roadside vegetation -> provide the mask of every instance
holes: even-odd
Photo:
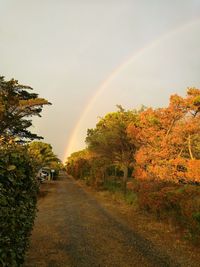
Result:
[[[139,110],[124,110],[119,104],[117,111],[108,114],[99,120],[94,129],[88,129],[86,140],[87,147],[83,150],[71,154],[66,163],[67,172],[76,179],[82,179],[89,185],[99,190],[108,190],[116,197],[122,198],[128,203],[143,211],[153,214],[158,218],[174,224],[180,228],[183,233],[183,237],[191,240],[196,243],[200,242],[200,90],[195,88],[188,88],[187,93],[185,98],[177,95],[171,95],[168,107],[155,109],[143,107]]]
[[[32,116],[41,116],[43,107],[50,104],[46,99],[39,98],[37,94],[32,92],[32,87],[21,85],[15,80],[6,81],[4,77],[0,77],[0,266],[7,267],[22,266],[26,249],[28,245],[29,236],[33,225],[36,212],[37,192],[38,194],[39,186],[36,176],[39,169],[44,165],[53,166],[55,169],[60,167],[60,162],[53,153],[50,145],[39,142],[31,142],[35,139],[41,139],[43,138],[28,130],[32,123]]]

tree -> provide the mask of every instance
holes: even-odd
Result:
[[[88,149],[94,152],[102,159],[107,159],[107,162],[114,164],[118,166],[122,169],[124,174],[123,179],[123,183],[124,193],[126,193],[126,187],[128,175],[128,170],[134,160],[134,156],[136,149],[133,143],[130,142],[130,138],[127,134],[127,128],[130,123],[137,120],[137,113],[135,110],[131,111],[126,111],[120,106],[118,106],[119,111],[108,114],[98,122],[95,129],[88,129],[86,140],[86,142],[88,145]]]
[[[86,149],[72,153],[68,158],[66,164],[67,173],[77,179],[82,179],[89,176],[91,168],[90,161],[92,157],[92,154]]]
[[[200,90],[193,88],[188,89],[186,99],[176,95],[171,96],[169,106],[165,108],[154,109],[150,108],[139,114],[138,123],[129,125],[128,130],[129,135],[133,141],[137,140],[139,147],[135,157],[136,163],[135,175],[142,178],[149,179],[169,180],[178,181],[182,180],[199,181],[200,175],[199,146],[200,134]],[[191,170],[195,168],[195,172]]]
[[[1,247],[0,260],[1,266],[22,266],[24,261],[25,251],[28,246],[28,241],[36,213],[36,206],[38,189],[38,185],[36,177],[37,166],[38,162],[43,160],[45,155],[46,162],[52,160],[52,153],[46,153],[52,148],[48,145],[40,152],[45,154],[40,157],[39,154],[30,156],[25,140],[39,139],[42,138],[32,133],[27,129],[32,125],[31,116],[40,116],[43,106],[51,104],[46,100],[38,97],[38,95],[30,92],[31,88],[28,86],[21,85],[15,80],[5,81],[3,77],[0,77],[0,201],[1,205],[0,214],[0,249]]]
[[[18,81],[13,79],[9,81],[5,81],[4,77],[0,77],[0,135],[1,139],[8,139],[13,137],[19,140],[19,141],[23,141],[27,139],[31,140],[36,139],[41,139],[43,138],[33,133],[28,129],[32,124],[31,118],[34,116],[40,116],[42,110],[44,105],[51,105],[47,100],[38,97],[38,94],[30,92],[32,88],[28,86],[19,84]]]
[[[28,151],[31,158],[32,158],[32,162],[34,162],[35,168],[38,170],[43,167],[48,167],[54,169],[60,169],[61,165],[62,165],[61,162],[53,152],[52,147],[51,145],[43,142],[38,141],[34,141],[28,144],[27,145]]]

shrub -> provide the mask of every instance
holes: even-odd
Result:
[[[38,188],[31,162],[24,146],[12,145],[8,147],[1,147],[0,152],[0,266],[8,267],[12,266],[22,266],[24,259],[24,255],[28,244],[28,240],[33,224],[36,212],[36,203]]]
[[[130,205],[132,205],[136,204],[137,200],[137,194],[133,192],[128,190],[126,194],[127,195],[124,195],[125,202]]]
[[[182,229],[195,241],[200,241],[200,187],[192,185],[182,185],[158,182],[136,182],[135,188],[138,196],[138,204],[139,208],[144,210],[153,214],[158,218],[173,222]]]
[[[121,191],[121,185],[120,181],[112,180],[106,180],[103,186],[104,190],[107,190],[113,193]]]

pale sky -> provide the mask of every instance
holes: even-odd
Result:
[[[125,108],[133,108],[138,107],[142,104],[155,107],[167,105],[169,97],[173,92],[185,96],[187,86],[194,86],[200,89],[200,0],[78,0],[0,0],[0,72],[6,79],[15,78],[21,83],[32,86],[39,95],[49,100],[53,105],[45,108],[41,119],[34,119],[34,131],[44,137],[44,141],[52,144],[56,154],[62,159],[68,154],[84,147],[87,128],[94,127],[97,121],[97,116],[104,116],[107,112],[116,110],[116,104],[120,104]],[[98,91],[98,97],[93,98]]]

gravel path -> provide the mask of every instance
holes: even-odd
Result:
[[[25,267],[55,267],[59,266],[64,267],[123,267],[152,266],[156,267],[179,266],[178,264],[173,262],[168,256],[157,248],[149,241],[140,235],[127,225],[125,221],[112,216],[107,209],[100,204],[91,194],[87,192],[72,179],[68,178],[63,174],[59,181],[49,182],[42,185],[42,191],[45,196],[39,199],[38,206],[39,211],[32,234],[31,245],[26,258]]]

